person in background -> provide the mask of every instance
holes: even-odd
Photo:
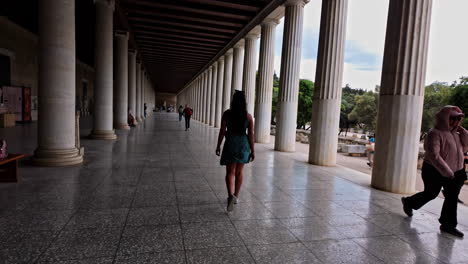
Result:
[[[131,112],[130,108],[128,111],[128,121],[127,121],[129,126],[131,127],[135,127],[136,126],[135,121],[135,119]]]
[[[146,119],[147,115],[147,105],[148,104],[144,103],[144,116]]]
[[[371,168],[373,167],[373,162],[375,151],[375,137],[370,135],[368,144],[366,146],[367,153],[368,159],[367,165]]]
[[[243,91],[235,91],[230,108],[223,113],[218,139],[216,151],[216,155],[220,156],[220,147],[224,137],[226,138],[220,160],[220,165],[226,165],[226,175],[225,179],[228,194],[227,203],[227,212],[233,211],[233,205],[237,203],[243,179],[243,166],[250,161],[254,161],[255,155],[254,149],[253,118],[247,111],[245,95]]]
[[[184,113],[184,108],[181,104],[178,109],[179,117],[179,122],[181,121]]]
[[[186,106],[184,110],[183,109],[183,113],[185,120],[186,131],[188,131],[190,128],[190,120],[193,113],[193,111],[189,106],[187,103]]]
[[[457,211],[458,197],[461,189],[467,177],[465,170],[464,159],[464,154],[468,149],[468,131],[459,125],[464,115],[460,108],[449,105],[442,108],[436,115],[436,124],[434,128],[429,131],[424,143],[425,155],[422,170],[422,177],[424,184],[424,191],[418,193],[409,197],[402,197],[403,210],[410,218],[413,214],[412,209],[416,210],[420,208],[430,201],[437,197],[443,186],[445,198],[439,220],[441,231],[461,238],[465,235],[456,228],[457,224]]]

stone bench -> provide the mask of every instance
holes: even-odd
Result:
[[[352,156],[362,156],[366,155],[366,146],[364,145],[343,145],[341,148],[342,152],[347,153]]]
[[[0,182],[18,182],[18,161],[26,155],[22,154],[10,154],[4,159],[0,160]]]

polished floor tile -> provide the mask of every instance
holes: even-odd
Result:
[[[85,148],[85,161],[83,165],[63,168],[42,168],[29,166],[27,162],[21,164],[22,182],[0,184],[0,263],[241,263],[466,263],[468,242],[440,232],[438,219],[443,199],[437,198],[416,212],[412,218],[406,217],[401,207],[400,195],[383,192],[349,181],[355,171],[341,167],[321,167],[308,164],[302,153],[284,153],[273,151],[273,143],[256,145],[256,161],[245,166],[243,186],[233,212],[226,212],[225,167],[219,165],[219,158],[214,153],[218,130],[193,121],[191,130],[186,132],[175,114],[157,113],[129,131],[116,131],[118,138],[114,141],[92,140],[82,137],[81,143]],[[13,150],[31,155],[36,147],[36,123],[19,125],[13,128],[0,128],[0,137],[6,138]],[[460,204],[458,212],[461,231],[468,231],[468,209]],[[81,135],[89,135],[91,119],[82,118]]]

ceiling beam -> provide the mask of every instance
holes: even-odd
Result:
[[[144,45],[161,46],[165,46],[170,45],[171,47],[175,47],[186,48],[194,50],[203,50],[216,52],[220,49],[217,48],[199,47],[190,45],[186,45],[170,43],[162,41],[141,40],[136,41],[140,44]]]
[[[172,51],[176,52],[180,51],[182,52],[186,52],[192,54],[208,54],[215,55],[216,53],[216,51],[197,50],[197,49],[184,48],[168,46],[154,45],[150,45],[142,43],[139,43],[139,45],[140,49],[151,50],[167,50],[168,52],[172,52]]]
[[[166,43],[171,42],[186,44],[188,44],[192,46],[201,46],[205,47],[222,48],[224,45],[219,44],[205,43],[198,41],[197,42],[193,41],[183,40],[173,39],[165,37],[160,37],[150,36],[139,35],[135,36],[136,41],[137,40],[141,40],[141,39],[145,40],[149,40],[154,41],[152,40],[163,41]]]
[[[251,16],[232,13],[222,12],[223,11],[210,10],[185,6],[179,2],[180,3],[169,4],[158,2],[150,1],[134,0],[132,2],[139,6],[152,7],[158,9],[163,9],[179,11],[190,13],[205,15],[216,16],[224,18],[229,18],[239,20],[247,21],[251,19]]]
[[[198,29],[215,32],[219,32],[232,34],[236,33],[236,30],[232,29],[228,29],[224,27],[222,28],[198,25],[190,23],[183,23],[165,20],[159,20],[140,17],[129,17],[129,20],[133,21],[133,24],[137,25],[140,22],[156,23],[161,24],[189,28]]]
[[[179,29],[175,29],[161,26],[157,26],[140,24],[134,24],[133,27],[134,30],[142,29],[146,29],[162,31],[174,32],[178,33],[185,34],[193,35],[210,37],[222,39],[231,39],[232,37],[231,35],[212,33],[210,33],[200,32],[188,29],[184,30]]]
[[[137,35],[140,34],[144,34],[156,36],[161,36],[177,38],[182,39],[197,40],[207,42],[218,43],[225,44],[226,42],[222,40],[220,40],[201,38],[195,37],[182,35],[178,34],[174,34],[158,32],[154,32],[145,30],[138,30],[134,29],[133,32],[133,33]]]
[[[185,2],[189,2],[193,3],[210,5],[213,6],[222,7],[240,10],[245,11],[257,12],[260,8],[259,7],[245,4],[239,4],[234,1],[227,2],[223,1],[209,0],[185,0]]]
[[[158,54],[167,54],[170,56],[177,55],[181,55],[190,58],[198,58],[207,59],[211,58],[216,54],[199,54],[187,51],[178,51],[170,50],[158,49],[140,48],[140,51],[143,52]]]
[[[219,19],[202,18],[189,16],[178,15],[170,14],[162,12],[152,11],[138,9],[128,9],[129,15],[127,16],[132,17],[134,17],[133,13],[137,15],[135,16],[142,15],[148,15],[156,17],[163,17],[176,19],[184,21],[189,21],[205,23],[215,25],[225,26],[232,27],[241,28],[245,25],[243,23],[235,22],[223,21]]]

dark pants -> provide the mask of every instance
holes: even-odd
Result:
[[[186,129],[189,129],[190,127],[190,122],[191,116],[185,116],[185,123]]]
[[[462,170],[455,172],[455,178],[451,179],[443,176],[431,165],[427,163],[424,163],[422,169],[422,177],[424,184],[424,191],[418,193],[406,199],[407,203],[414,209],[416,210],[420,208],[428,202],[436,198],[443,187],[444,189],[445,198],[439,220],[440,224],[449,228],[455,228],[457,225],[457,212],[458,196],[463,185],[467,177],[466,172]]]
[[[183,114],[181,113],[179,113],[179,122],[182,120]]]

